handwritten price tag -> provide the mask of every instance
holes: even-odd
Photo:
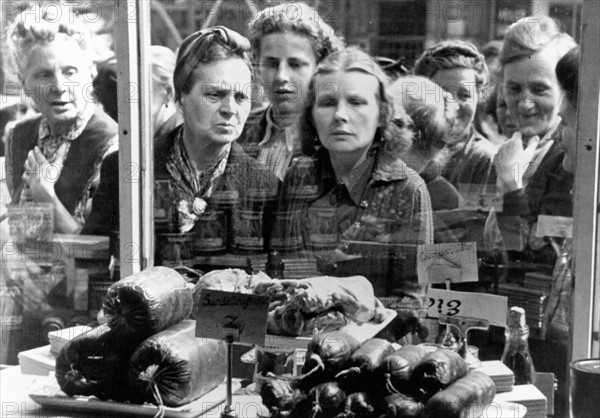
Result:
[[[264,345],[266,333],[267,317],[270,301],[270,297],[205,289],[201,292],[199,313],[196,323],[196,337],[211,339],[223,339],[227,336],[231,336],[236,343],[251,345]]]
[[[438,318],[442,315],[465,317],[484,319],[490,322],[490,324],[501,326],[506,326],[507,322],[508,301],[508,297],[479,293],[450,291],[430,288],[427,293],[425,300],[428,311],[428,316],[434,318]]]
[[[536,237],[553,237],[572,238],[573,224],[573,218],[571,217],[540,215],[538,217],[536,232]]]
[[[468,282],[478,281],[478,272],[476,242],[467,242],[465,243],[457,243],[435,244],[419,245],[417,252],[417,270],[419,283],[444,283],[447,278],[453,283]]]

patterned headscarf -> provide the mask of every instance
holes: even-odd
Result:
[[[207,62],[209,59],[206,55],[212,45],[217,42],[231,49],[233,53],[243,57],[246,52],[250,50],[250,43],[248,39],[240,34],[232,30],[222,26],[217,26],[210,28],[198,31],[188,36],[182,43],[179,49],[175,68],[173,78],[175,94],[175,102],[180,99],[183,91],[197,65],[201,62]]]

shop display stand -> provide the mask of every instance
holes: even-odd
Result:
[[[236,411],[232,406],[233,391],[232,388],[232,379],[233,357],[233,344],[234,338],[232,334],[228,334],[224,339],[226,343],[227,347],[227,366],[226,389],[226,402],[222,413],[220,418],[237,418],[238,416]]]
[[[465,360],[469,366],[469,369],[481,368],[481,361],[472,354],[469,348],[467,337],[469,331],[473,329],[489,330],[489,321],[482,319],[456,316],[440,315],[439,322],[442,324],[455,326],[459,330],[458,352]]]

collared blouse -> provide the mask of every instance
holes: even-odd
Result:
[[[343,253],[346,262],[353,258],[360,260],[366,274],[373,283],[376,291],[380,295],[401,284],[404,278],[399,276],[391,278],[392,271],[389,256],[400,258],[409,254],[410,266],[404,265],[416,281],[414,257],[417,244],[428,244],[433,242],[432,210],[427,186],[421,177],[401,160],[380,146],[374,146],[365,161],[348,175],[336,180],[327,150],[321,148],[314,158],[305,156],[297,158],[285,177],[271,242],[275,248],[280,242],[290,246],[297,242],[300,250],[314,251],[322,272],[330,274],[343,275],[361,274],[360,269],[352,271],[343,271],[339,268],[342,264],[330,258]],[[286,217],[288,223],[281,225],[277,216]],[[405,244],[405,250],[400,249]]]

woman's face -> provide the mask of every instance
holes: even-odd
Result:
[[[318,75],[315,80],[316,94],[312,109],[312,116],[320,142],[330,153],[361,156],[370,148],[373,143],[375,134],[379,125],[380,111],[380,101],[378,97],[378,80],[373,76],[357,71],[338,71],[330,74]]]
[[[576,134],[577,112],[574,106],[565,98],[562,102],[560,110],[560,115],[562,119],[562,142],[563,146],[566,150],[562,164],[564,169],[569,172],[574,172],[575,153],[576,145]]]
[[[29,51],[23,76],[23,81],[26,94],[33,100],[37,108],[48,120],[53,131],[59,132],[69,126],[72,122],[83,110],[88,102],[93,101],[92,88],[92,71],[93,65],[89,57],[73,39],[58,39],[46,45],[36,45]]]
[[[547,133],[555,121],[560,107],[562,93],[555,74],[555,68],[557,61],[556,52],[551,48],[547,48],[530,56],[504,65],[503,76],[504,82],[503,87],[508,110],[519,131],[526,137],[531,137],[537,135],[541,137]]]
[[[438,70],[431,79],[445,90],[451,94],[458,107],[456,115],[456,120],[450,140],[455,142],[459,142],[466,139],[465,137],[470,131],[471,126],[475,116],[478,100],[478,93],[476,87],[476,78],[477,74],[474,69],[458,68],[452,68],[454,69]]]
[[[503,94],[498,94],[496,101],[496,114],[501,131],[501,133],[509,138],[518,130],[512,119],[509,113],[506,101]]]
[[[251,72],[246,63],[240,58],[231,58],[224,60],[200,65],[194,70],[192,87],[188,93],[183,94],[180,101],[184,119],[184,130],[186,134],[198,141],[207,142],[217,145],[226,145],[236,140],[241,134],[251,108]]]
[[[288,115],[293,114],[300,115],[304,99],[311,77],[316,66],[316,59],[311,42],[308,37],[292,33],[273,33],[262,38],[260,45],[259,67],[262,81],[268,97],[274,108],[276,115]]]

